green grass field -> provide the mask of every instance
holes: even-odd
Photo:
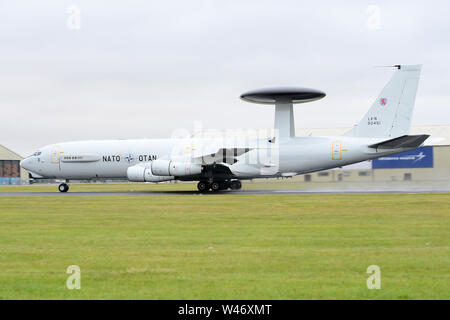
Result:
[[[450,299],[450,194],[263,195],[259,196],[226,195],[75,197],[0,197],[0,299],[271,299]],[[77,264],[81,269],[81,290],[67,290],[66,285],[66,267]],[[381,290],[368,290],[366,267],[377,264],[381,269]]]

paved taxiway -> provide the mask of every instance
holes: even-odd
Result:
[[[203,194],[197,191],[130,191],[96,191],[74,192],[61,193],[57,191],[53,192],[0,192],[0,197],[21,196],[25,197],[34,196],[42,197],[43,196],[101,196],[129,196],[138,195],[147,196],[170,195],[224,195],[257,195],[302,194],[342,194],[387,193],[443,193],[450,192],[450,189],[432,188],[411,188],[402,190],[396,189],[377,189],[359,190],[353,189],[343,190],[331,189],[309,190],[297,190],[293,189],[283,190],[279,189],[275,190],[246,190],[232,191],[210,192]]]

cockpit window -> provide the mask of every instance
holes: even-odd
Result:
[[[33,152],[32,156],[37,156],[41,155],[42,152],[40,151],[38,151],[34,153]]]

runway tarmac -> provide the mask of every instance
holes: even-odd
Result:
[[[40,197],[45,196],[57,196],[61,197],[70,196],[132,196],[136,195],[147,196],[170,195],[202,195],[206,196],[211,195],[272,195],[289,194],[293,195],[308,194],[356,194],[379,193],[393,193],[397,194],[408,193],[443,193],[450,192],[450,189],[432,188],[409,188],[404,190],[394,189],[370,189],[366,190],[348,189],[347,190],[331,189],[304,190],[294,189],[280,190],[282,189],[270,190],[247,190],[225,191],[201,193],[197,191],[121,191],[95,191],[73,192],[62,193],[57,191],[53,192],[0,192],[0,197],[23,197],[36,196]]]

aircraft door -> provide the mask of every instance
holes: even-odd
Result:
[[[342,160],[342,154],[341,141],[333,141],[332,144],[332,160]]]
[[[54,146],[51,151],[51,162],[52,166],[58,166],[58,170],[61,170],[60,157],[60,150],[59,146]]]

